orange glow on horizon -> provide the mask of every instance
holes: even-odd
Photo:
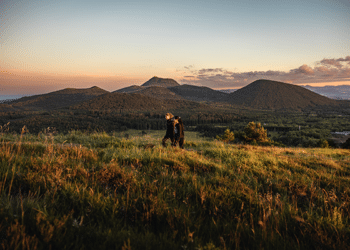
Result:
[[[348,81],[341,81],[327,82],[311,83],[299,83],[295,85],[308,85],[313,87],[317,87],[332,86],[349,85],[350,85],[350,80]]]
[[[127,87],[131,85],[140,85],[150,77],[117,76],[93,75],[79,74],[69,75],[50,73],[42,73],[17,70],[10,70],[0,69],[0,94],[3,95],[26,94],[39,94],[46,93],[66,88],[89,88],[93,86],[97,86],[108,91],[114,91],[124,87]]]
[[[4,77],[19,78],[17,79],[29,78],[57,80],[80,80],[97,81],[95,82],[102,81],[112,81],[123,82],[121,81],[130,82],[135,82],[132,84],[137,84],[138,81],[140,85],[155,75],[153,74],[120,74],[106,74],[102,73],[100,74],[86,72],[66,73],[68,74],[62,73],[48,73],[42,72],[28,71],[17,69],[0,69],[0,76]],[[173,72],[165,74],[161,72],[159,72],[163,74],[155,74],[159,77],[164,78],[172,78],[177,79],[182,78],[182,75],[178,75],[180,74],[174,70]]]
[[[350,85],[350,80],[348,81],[342,81],[328,82],[310,83],[301,83],[295,84],[296,83],[291,83],[289,84],[304,86],[308,85],[314,87],[334,86],[346,85]],[[246,85],[242,86],[225,87],[217,88],[212,88],[215,90],[234,89],[239,89],[245,87]],[[286,81],[284,81],[287,83],[290,83]]]

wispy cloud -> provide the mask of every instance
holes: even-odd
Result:
[[[288,72],[282,71],[275,71],[271,70],[265,71],[235,72],[233,72],[223,68],[204,68],[197,70],[192,65],[184,67],[184,68],[188,75],[179,81],[184,84],[192,84],[201,86],[205,86],[213,88],[232,88],[245,86],[253,81],[260,79],[266,79],[291,83],[298,84],[344,81],[350,79],[350,56],[343,58],[324,59],[315,63],[314,67],[304,64],[297,68],[289,70]]]
[[[324,65],[330,66],[334,66],[338,68],[342,68],[343,66],[344,65],[340,62],[348,62],[346,63],[350,65],[350,56],[348,56],[344,58],[332,59],[324,59],[319,62],[319,64]]]

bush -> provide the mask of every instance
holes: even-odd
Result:
[[[225,131],[223,136],[221,136],[217,135],[216,138],[217,139],[224,142],[229,143],[234,141],[235,137],[234,138],[234,133],[232,132],[227,128]]]
[[[243,141],[247,143],[254,143],[252,144],[259,143],[266,143],[270,142],[270,140],[267,136],[267,131],[262,127],[260,123],[250,122],[245,128],[244,130]]]
[[[322,148],[329,148],[329,144],[327,140],[319,140],[318,146]]]

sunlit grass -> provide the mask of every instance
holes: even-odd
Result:
[[[130,130],[119,133],[94,133],[90,134],[74,131],[64,135],[41,134],[37,135],[25,134],[20,135],[2,134],[0,141],[0,244],[3,249],[27,248],[32,249],[108,249],[113,248],[122,249],[285,249],[348,249],[350,237],[350,151],[340,149],[286,148],[228,144],[219,141],[202,138],[195,132],[186,132],[185,150],[161,146],[161,140],[166,131],[145,131]]]

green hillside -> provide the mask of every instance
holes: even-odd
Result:
[[[133,86],[130,86],[120,89],[117,90],[112,92],[112,93],[116,92],[123,93],[134,93],[139,91],[145,88],[145,87],[135,85],[131,85]]]
[[[175,99],[176,100],[184,100],[184,98],[178,95],[172,91],[168,88],[162,87],[154,86],[152,87],[148,87],[144,88],[137,92],[138,93],[160,99],[167,100]]]
[[[168,89],[185,99],[195,101],[204,101],[219,102],[223,102],[227,101],[228,95],[228,94],[208,88],[209,87],[202,87],[191,85],[189,85],[185,84],[187,85],[182,85],[173,87],[169,87]]]
[[[146,95],[138,93],[130,93],[132,94],[114,92],[86,101],[70,107],[70,109],[89,110],[100,110],[98,111],[109,110],[115,111],[122,110],[133,110],[137,111],[144,110],[155,110],[178,109],[187,109],[202,108],[206,106],[197,102],[193,102],[184,100],[176,100],[172,99],[166,100],[159,99]]]
[[[160,143],[165,131],[157,131],[142,135],[141,131],[129,131],[113,134],[99,133],[85,134],[76,130],[66,134],[42,133],[38,135],[24,134],[1,134],[0,141],[0,244],[3,249],[300,249],[350,249],[350,151],[337,149],[293,148],[266,147],[230,144],[199,138],[196,133],[186,132],[185,150],[161,147]]]

